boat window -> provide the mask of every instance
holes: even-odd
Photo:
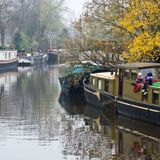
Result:
[[[137,71],[135,70],[131,70],[131,79],[134,80],[137,78]]]
[[[95,87],[95,78],[92,78],[92,83]]]
[[[105,80],[105,91],[108,92],[109,85],[109,81],[107,80]]]
[[[130,79],[130,70],[126,69],[124,72],[124,79]]]
[[[9,60],[11,57],[11,53],[7,53],[9,54]]]
[[[102,88],[102,80],[98,80],[98,89],[101,90]]]
[[[148,73],[152,73],[153,77],[155,77],[155,68],[144,68],[146,69],[141,69],[140,71],[143,75],[143,77],[147,76]]]

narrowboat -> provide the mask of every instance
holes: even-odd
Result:
[[[18,66],[24,67],[29,66],[33,66],[34,62],[32,60],[25,58],[20,58],[18,61]]]
[[[13,50],[0,50],[0,71],[8,70],[12,69],[16,69],[17,68],[18,60],[17,51]]]
[[[35,65],[41,65],[46,64],[48,57],[48,55],[44,53],[39,52],[35,52],[34,54],[33,52],[33,60]]]
[[[19,54],[18,66],[23,67],[33,66],[34,64],[34,60],[33,56],[29,53],[25,54]]]
[[[116,81],[116,77],[115,72],[99,72],[97,73],[92,73],[88,79],[84,79],[83,83],[85,98],[88,103],[97,107],[102,108],[106,107],[108,104],[114,102],[114,96],[115,96],[117,91],[116,90],[116,86],[117,82]]]
[[[123,64],[117,65],[117,83],[118,89],[117,96],[115,93],[115,99],[117,111],[118,114],[120,114],[134,118],[143,120],[160,125],[160,64],[158,63],[129,63],[127,64]],[[147,94],[144,94],[143,89],[144,91],[144,81],[140,84],[141,86],[139,90],[135,90],[135,85],[134,83],[138,73],[141,73],[143,77],[146,77],[150,72],[153,76],[153,81],[152,85],[148,85],[147,88]]]
[[[47,55],[48,55],[47,64],[50,65],[57,64],[58,62],[58,53],[56,52],[48,52]]]
[[[84,82],[84,89],[86,101],[91,104],[95,106],[99,106],[104,107],[110,100],[114,100],[116,111],[119,114],[127,116],[132,118],[139,119],[156,124],[160,125],[160,63],[126,63],[122,64],[119,64],[116,66],[115,73],[108,72],[91,74],[88,84],[86,79]],[[153,77],[153,81],[152,85],[147,85],[147,89],[144,93],[144,87],[145,85],[144,81],[139,84],[139,90],[135,90],[135,84],[138,73],[142,73],[142,77],[146,77],[150,73]]]

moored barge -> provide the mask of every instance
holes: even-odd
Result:
[[[11,70],[12,69],[16,69],[17,67],[18,62],[17,51],[13,50],[0,50],[0,72],[3,71]]]
[[[90,74],[90,78],[89,79],[85,79],[83,83],[84,88],[84,92],[86,100],[89,104],[96,106],[100,108],[103,108],[109,104],[107,103],[114,102],[114,98],[115,92],[116,91],[114,87],[116,83],[115,74],[116,73],[110,72],[101,72],[99,73],[94,73]]]
[[[91,74],[88,84],[85,79],[84,84],[84,89],[86,100],[89,103],[95,106],[99,106],[104,107],[110,100],[114,100],[117,113],[130,117],[143,120],[149,122],[160,125],[160,63],[129,63],[125,64],[121,64],[117,65],[115,73],[104,72],[103,75],[99,74]],[[144,78],[150,73],[153,77],[153,83],[147,86],[145,93],[143,92],[145,84],[143,80],[139,85],[139,89],[135,90],[135,84],[138,73],[141,73]]]

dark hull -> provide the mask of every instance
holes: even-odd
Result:
[[[82,94],[83,92],[83,86],[80,84],[72,85],[69,78],[65,77],[59,77],[59,80],[61,88],[61,92],[64,94],[70,94],[75,93]]]
[[[58,54],[54,53],[48,53],[48,57],[47,64],[52,65],[53,64],[57,64],[58,62]]]
[[[83,86],[84,86],[84,90],[85,98],[88,103],[92,105],[100,108],[104,108],[110,103],[115,102],[116,108],[117,113],[125,116],[144,121],[154,124],[160,125],[160,107],[155,105],[150,105],[145,103],[132,101],[132,100],[123,99],[118,97],[119,98],[116,98],[104,92],[99,92],[99,93],[89,85],[88,85],[84,83]]]
[[[16,60],[11,62],[5,63],[0,63],[0,72],[13,70],[17,68],[18,62],[18,60]]]
[[[129,132],[133,134],[137,134],[141,136],[145,136],[145,138],[147,138],[159,141],[160,143],[160,127],[155,125],[149,124],[151,123],[146,123],[142,121],[140,121],[126,117],[127,116],[118,115],[117,118],[116,125],[118,129]]]
[[[118,114],[124,115],[132,118],[139,119],[152,123],[160,125],[160,107],[155,105],[151,105],[140,102],[137,102],[129,100],[118,98],[117,97],[116,104]]]
[[[37,56],[33,56],[34,63],[35,65],[39,65],[46,64],[47,60],[46,57],[42,56],[44,55],[41,55]]]
[[[104,108],[108,106],[108,104],[113,103],[114,103],[114,97],[104,92],[98,92],[87,84],[86,85],[84,81],[83,88],[84,86],[84,92],[85,98],[87,102],[88,103],[96,107],[100,108]]]
[[[27,63],[23,62],[25,63],[18,63],[18,66],[24,67],[33,66],[31,63]]]

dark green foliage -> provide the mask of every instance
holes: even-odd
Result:
[[[18,31],[18,33],[15,33],[13,42],[14,44],[15,50],[16,48],[19,52],[20,50],[20,46],[22,39],[21,35]]]
[[[13,49],[7,46],[0,46],[0,50],[4,50]]]

